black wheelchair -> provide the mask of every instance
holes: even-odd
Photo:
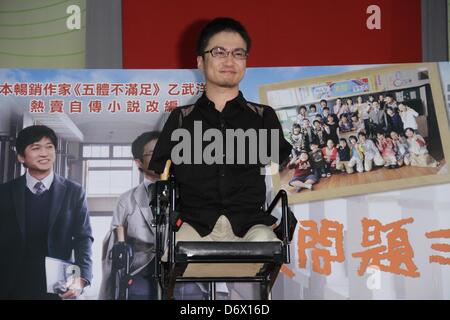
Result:
[[[158,285],[159,299],[173,299],[175,285],[179,282],[204,282],[209,284],[210,299],[215,300],[215,282],[255,282],[260,284],[260,300],[267,300],[271,298],[271,289],[283,264],[290,264],[290,245],[297,222],[292,212],[288,206],[287,192],[280,190],[266,210],[270,215],[280,200],[282,213],[280,223],[274,228],[274,232],[281,241],[263,242],[212,242],[176,241],[176,232],[180,225],[179,214],[176,210],[178,197],[177,187],[175,178],[166,165],[166,170],[161,176],[161,180],[154,185],[150,204],[154,217],[153,223],[156,231],[155,238],[155,275]]]

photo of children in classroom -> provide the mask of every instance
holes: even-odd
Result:
[[[281,122],[286,139],[292,144],[293,148],[289,160],[280,167],[279,186],[294,196],[317,192],[323,195],[319,198],[336,197],[346,190],[345,195],[370,192],[372,186],[376,186],[375,191],[394,189],[396,181],[403,181],[399,186],[409,186],[404,182],[415,178],[413,185],[427,182],[425,177],[448,174],[448,166],[442,141],[444,140],[438,124],[438,118],[446,125],[445,132],[448,132],[448,123],[444,105],[437,112],[436,101],[442,101],[442,90],[440,100],[436,98],[432,88],[429,70],[424,67],[404,69],[392,66],[364,70],[334,76],[299,80],[298,85],[289,82],[290,101],[296,89],[298,101],[295,105],[274,107]],[[285,88],[284,91],[277,95],[277,101],[282,100],[282,95],[287,93]],[[268,94],[269,98],[275,93],[273,89]]]

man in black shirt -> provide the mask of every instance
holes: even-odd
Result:
[[[185,240],[230,241],[236,240],[257,241],[269,241],[277,239],[270,226],[277,220],[263,212],[266,194],[265,177],[261,170],[269,161],[260,158],[252,162],[256,153],[263,153],[280,163],[287,159],[291,151],[291,145],[284,139],[281,126],[274,110],[270,107],[247,101],[239,90],[239,84],[245,73],[246,61],[251,45],[251,41],[245,29],[239,22],[229,18],[217,18],[208,23],[202,31],[197,46],[197,67],[204,73],[206,84],[206,91],[194,105],[181,107],[172,111],[163,129],[155,149],[149,168],[159,173],[163,171],[166,160],[171,159],[174,163],[174,173],[179,184],[181,217],[184,222],[177,234],[177,241]],[[206,156],[213,144],[222,146],[211,152],[214,162]],[[180,130],[190,136],[178,144]],[[245,145],[244,155],[239,147],[240,142]],[[180,152],[180,143],[187,147]],[[259,151],[254,150],[256,145],[260,147]],[[242,132],[249,133],[243,138]],[[264,133],[268,136],[264,142]]]

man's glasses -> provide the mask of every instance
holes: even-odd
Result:
[[[215,47],[210,50],[206,51],[205,50],[203,54],[210,53],[212,57],[217,58],[226,58],[231,53],[234,58],[240,60],[245,60],[248,56],[248,51],[242,48],[236,48],[232,50],[226,50],[225,48],[221,47]]]

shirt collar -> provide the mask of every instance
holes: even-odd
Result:
[[[32,193],[36,193],[36,191],[34,188],[34,187],[38,181],[42,182],[45,188],[45,190],[49,190],[53,182],[54,178],[54,172],[52,171],[48,176],[41,180],[39,180],[29,174],[28,170],[27,169],[26,176],[26,184],[28,188]]]
[[[197,105],[201,106],[202,107],[206,107],[211,106],[209,107],[215,108],[214,102],[212,102],[207,96],[205,91],[197,101]],[[233,104],[238,104],[244,106],[245,106],[247,102],[244,97],[241,91],[240,90],[238,94],[236,97],[231,100],[227,101],[226,105],[230,104],[235,105]]]
[[[144,176],[144,178],[143,182],[146,189],[147,191],[148,189],[148,187],[156,181],[154,181],[150,180]]]

